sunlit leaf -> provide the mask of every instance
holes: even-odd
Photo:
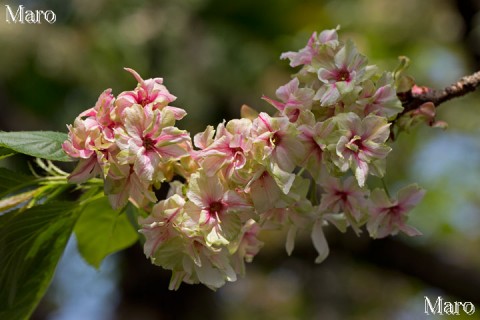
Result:
[[[30,131],[8,132],[0,131],[0,147],[4,147],[15,151],[21,153],[32,156],[50,160],[63,161],[72,161],[72,159],[66,155],[62,148],[62,143],[68,138],[66,133],[47,131]]]
[[[138,239],[138,234],[129,221],[125,212],[119,212],[112,209],[107,197],[103,197],[86,205],[75,227],[75,232],[77,239],[79,251],[87,262],[94,267],[99,268],[101,263],[106,256],[128,247],[135,243]]]
[[[0,216],[0,319],[28,319],[50,284],[56,266],[64,250],[77,218],[76,203],[50,203],[31,208],[20,213],[16,211]]]

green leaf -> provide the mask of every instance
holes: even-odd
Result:
[[[26,175],[3,168],[0,167],[0,197],[1,197],[9,193],[9,191],[17,187],[22,184],[28,183],[35,179],[34,177]]]
[[[8,148],[0,147],[0,160],[7,158],[15,154],[16,152]]]
[[[13,211],[0,217],[0,319],[28,319],[45,293],[51,281],[57,264],[64,250],[78,215],[76,209],[76,203],[50,203],[31,208],[22,212]]]
[[[112,209],[107,197],[103,197],[93,201],[86,205],[75,227],[75,233],[77,238],[78,248],[82,256],[88,263],[98,269],[102,261],[108,255],[133,245],[138,239],[138,233],[131,225],[125,212],[119,212]]]
[[[6,132],[0,131],[0,147],[4,147],[15,151],[21,153],[32,156],[50,160],[61,161],[67,162],[68,161],[74,161],[62,150],[62,144],[68,137],[66,133],[46,131],[32,131]]]

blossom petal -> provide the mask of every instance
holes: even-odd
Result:
[[[312,229],[311,238],[312,238],[312,242],[319,255],[316,259],[314,263],[321,263],[329,254],[329,248],[323,230],[322,222],[321,220],[317,220],[314,224]]]

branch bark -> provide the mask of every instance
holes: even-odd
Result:
[[[426,102],[432,102],[437,107],[441,104],[447,101],[467,94],[467,93],[475,91],[480,84],[480,70],[470,75],[464,77],[455,83],[443,89],[439,90],[415,86],[409,91],[397,94],[404,108],[403,114],[416,109]]]

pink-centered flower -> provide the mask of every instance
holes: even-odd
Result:
[[[347,171],[349,167],[353,170],[359,185],[363,187],[369,172],[378,175],[384,175],[379,160],[384,159],[391,150],[385,143],[389,137],[390,132],[389,127],[390,125],[385,118],[372,115],[368,116],[362,120],[356,113],[349,113],[337,115],[337,124],[342,135],[336,144],[335,148],[336,152],[336,157],[332,158],[335,165],[343,172]],[[371,166],[375,170],[369,170]]]
[[[142,228],[138,231],[145,235],[146,241],[144,245],[144,251],[146,256],[155,259],[156,254],[160,247],[165,244],[170,240],[175,237],[181,236],[179,229],[182,222],[183,212],[183,208],[185,204],[185,200],[177,194],[161,201],[154,205],[150,214],[147,218],[139,218],[139,223]]]
[[[101,128],[93,117],[82,119],[78,116],[75,120],[73,125],[66,125],[69,130],[68,139],[61,145],[66,153],[73,158],[87,159],[93,156],[96,150],[97,150],[102,146],[104,138],[103,139]]]
[[[333,213],[344,213],[351,226],[358,230],[358,226],[363,220],[367,207],[366,197],[368,192],[359,187],[354,178],[355,177],[349,177],[343,181],[340,179],[329,176],[323,178],[320,184],[323,189],[319,210],[320,212]]]
[[[95,106],[81,113],[75,120],[73,125],[68,125],[69,132],[68,139],[61,146],[67,154],[73,158],[79,158],[80,160],[78,165],[69,177],[69,181],[75,183],[81,183],[102,172],[107,173],[109,165],[108,162],[109,154],[115,151],[114,137],[113,132],[114,124],[109,115],[110,111],[112,110],[114,98],[109,88],[101,94]]]
[[[252,180],[248,185],[247,190],[249,193],[254,205],[256,211],[261,214],[276,207],[276,205],[282,194],[282,190],[271,174],[267,170],[263,170],[256,173]],[[293,182],[290,182],[288,188],[289,190]]]
[[[165,200],[161,201],[155,205],[147,218],[139,218],[140,231],[146,238],[144,249],[145,255],[150,258],[153,263],[166,269],[173,270],[169,288],[176,291],[182,282],[195,283],[201,282],[214,290],[224,285],[225,281],[236,281],[236,274],[230,260],[231,253],[225,248],[214,247],[206,243],[202,235],[197,233],[191,227],[195,222],[190,220],[189,216],[185,214],[185,209],[186,200],[178,194],[173,194]]]
[[[297,164],[303,159],[305,150],[302,144],[298,139],[298,130],[286,117],[271,117],[267,114],[262,112],[253,122],[252,128],[254,138],[253,145],[254,158],[262,164],[268,162],[277,164],[280,169],[288,172],[292,172]]]
[[[221,180],[218,175],[210,177],[201,171],[191,175],[188,187],[187,196],[189,201],[185,205],[186,214],[195,222],[195,226],[201,230],[205,235],[207,245],[225,245],[237,237],[241,229],[242,222],[241,213],[249,215],[253,212],[253,208],[247,200],[236,191],[228,189]]]
[[[313,99],[315,93],[313,89],[307,88],[299,88],[299,82],[298,78],[294,78],[289,82],[285,85],[278,88],[276,92],[276,96],[281,100],[281,102],[264,96],[261,98],[268,102],[276,108],[283,115],[288,117],[291,122],[296,122],[302,110],[310,110],[312,105]]]
[[[370,217],[367,225],[367,229],[373,238],[383,238],[389,235],[394,235],[401,231],[410,236],[422,235],[417,229],[406,224],[408,217],[408,213],[421,201],[425,194],[425,190],[421,189],[417,185],[413,184],[406,187],[398,191],[396,199],[390,199],[384,189],[377,189],[372,192],[370,199],[371,200]]]
[[[169,161],[178,159],[189,154],[190,146],[190,138],[187,132],[172,126],[165,126],[164,120],[169,117],[169,110],[153,110],[151,106],[142,107],[137,104],[125,109],[125,118],[124,127],[120,127],[115,130],[116,143],[121,151],[117,156],[121,164],[129,163],[132,164],[135,171],[140,178],[147,181],[157,180],[162,181],[164,177],[160,169],[161,165]]]
[[[247,155],[250,151],[251,147],[251,132],[252,122],[247,119],[235,119],[230,121],[226,125],[222,123],[218,125],[214,139],[213,136],[214,133],[213,128],[209,127],[202,133],[197,134],[194,138],[195,145],[202,150],[195,152],[195,157],[199,162],[207,175],[212,177],[219,170],[223,168],[227,178],[235,174],[235,171],[241,170],[245,165],[247,161]]]
[[[357,104],[362,107],[364,115],[373,114],[391,119],[403,110],[402,104],[398,98],[391,75],[384,73],[374,86],[373,81],[366,81],[363,85],[363,89],[358,101]]]
[[[114,140],[113,129],[113,122],[110,117],[110,112],[113,107],[114,98],[111,93],[111,89],[107,89],[101,94],[95,106],[81,113],[75,120],[73,125],[67,125],[69,132],[69,139],[62,144],[63,148],[67,154],[74,158],[81,158],[86,159],[91,157],[95,151],[104,150],[111,146]]]
[[[155,203],[157,199],[152,189],[152,185],[138,176],[134,170],[133,165],[129,164],[118,164],[114,158],[109,159],[110,165],[110,169],[107,176],[104,179],[104,187],[105,193],[108,197],[111,205],[115,209],[123,208],[130,199],[137,207],[144,207],[148,202]]]
[[[375,69],[367,67],[367,59],[358,53],[352,41],[347,41],[345,45],[335,54],[334,59],[326,59],[322,60],[321,66],[318,70],[318,79],[325,84],[317,92],[315,99],[320,101],[322,106],[328,106],[333,105],[339,101],[343,95],[351,93],[359,83],[369,77]]]

